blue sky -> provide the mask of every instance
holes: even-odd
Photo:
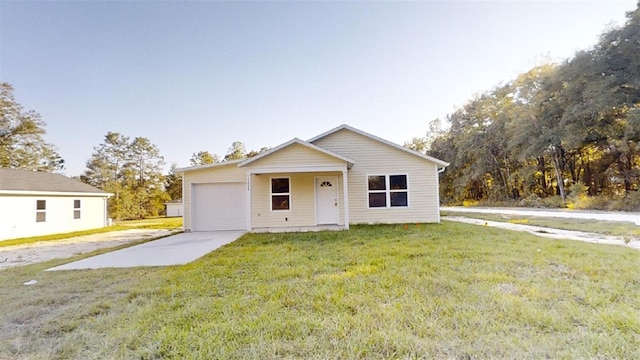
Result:
[[[0,5],[0,80],[14,84],[16,98],[26,109],[38,111],[47,123],[47,140],[57,146],[68,167],[62,172],[71,176],[81,174],[95,146],[101,143],[107,131],[148,138],[158,146],[167,163],[187,166],[192,153],[205,150],[224,155],[233,141],[243,141],[248,150],[267,146],[272,147],[296,137],[306,139],[345,123],[400,144],[416,136],[424,136],[430,120],[446,116],[473,96],[547,61],[560,61],[595,44],[600,34],[611,24],[623,25],[626,11],[635,10],[636,0],[577,2],[474,1],[368,2],[214,2],[81,1],[16,2],[1,0]]]

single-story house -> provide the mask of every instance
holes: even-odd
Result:
[[[296,138],[251,158],[178,169],[183,177],[184,231],[234,230],[259,231],[303,231],[325,229],[348,229],[350,224],[440,222],[438,175],[448,166],[447,162],[428,156],[346,125],[342,125],[305,141]]]
[[[0,240],[71,232],[103,227],[108,224],[107,209],[107,200],[111,194],[78,181],[59,174],[14,169],[0,168]]]
[[[164,203],[165,207],[165,215],[168,217],[182,217],[183,215],[183,208],[182,199],[175,199],[177,200],[172,200],[168,202]]]

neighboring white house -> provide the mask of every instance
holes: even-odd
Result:
[[[284,230],[299,231],[321,229],[349,229],[349,224],[366,223],[408,223],[440,221],[438,175],[449,163],[422,154],[346,125],[342,125],[306,141],[294,139],[252,158],[175,170],[183,175],[184,231],[238,230],[257,231]]]
[[[58,174],[12,169],[0,168],[0,240],[70,232],[103,227],[107,225],[107,200],[110,194],[76,180]]]
[[[165,213],[167,217],[182,217],[183,215],[183,208],[182,199],[177,199],[163,204],[165,205]]]

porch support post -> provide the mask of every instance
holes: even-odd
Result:
[[[252,222],[252,211],[251,207],[252,201],[252,179],[253,175],[251,171],[248,171],[247,174],[246,184],[247,188],[246,205],[246,230],[251,232],[252,228],[251,226]]]
[[[349,230],[349,221],[350,223],[349,214],[349,207],[348,184],[348,174],[347,170],[342,170],[343,190],[343,198],[344,218],[344,222],[345,222],[344,226],[345,230]]]
[[[435,181],[436,187],[435,185],[436,191],[436,209],[437,223],[441,223],[440,210],[440,206],[439,185],[439,173],[442,171],[439,171],[437,164],[435,167]],[[444,167],[443,170],[444,172]]]

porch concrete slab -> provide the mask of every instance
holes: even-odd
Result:
[[[316,225],[314,226],[308,226],[286,227],[280,227],[258,228],[253,228],[251,232],[258,233],[272,233],[295,232],[310,232],[331,231],[335,231],[346,230],[345,225]]]
[[[224,245],[234,241],[244,234],[244,231],[215,231],[211,232],[205,232],[183,233],[152,241],[142,244],[106,253],[48,269],[46,271],[112,268],[124,268],[144,266],[160,266],[181,265],[189,263]]]

